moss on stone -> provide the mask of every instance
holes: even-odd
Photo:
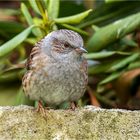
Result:
[[[136,140],[140,139],[140,111],[115,110],[111,109],[111,110],[96,108],[90,106],[83,108],[76,109],[75,111],[69,110],[47,110],[47,116],[45,119],[40,113],[36,112],[34,108],[26,106],[19,106],[15,107],[0,107],[0,139],[28,139],[26,140],[40,139],[52,140],[53,139],[57,140],[66,139],[70,140],[73,139],[80,140],[84,139],[88,140],[98,140],[102,139],[106,140],[111,139],[115,139],[119,140],[126,139],[131,139]]]

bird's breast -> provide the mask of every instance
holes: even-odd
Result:
[[[44,82],[44,91],[48,91],[44,93],[45,101],[50,103],[58,104],[64,101],[68,101],[75,100],[79,99],[83,94],[85,90],[85,81],[84,76],[81,70],[80,69],[80,64],[76,64],[64,63],[55,63],[57,64],[52,64],[44,69],[44,75],[46,72],[47,76],[47,77]]]

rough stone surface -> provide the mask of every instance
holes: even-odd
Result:
[[[12,140],[10,139],[19,140],[64,140],[120,140],[140,140],[140,111],[132,111],[112,109],[108,110],[109,109],[104,109],[96,108],[91,106],[87,106],[84,108],[76,109],[75,111],[69,110],[51,110],[47,111],[47,117],[45,118],[32,107],[24,106],[19,106],[15,107],[0,107],[0,140]]]

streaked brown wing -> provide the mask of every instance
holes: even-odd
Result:
[[[32,68],[33,58],[40,53],[40,47],[35,46],[35,48],[34,46],[29,57],[27,60],[26,65],[27,70],[33,69]]]

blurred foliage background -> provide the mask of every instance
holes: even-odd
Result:
[[[65,0],[38,0],[18,1],[10,0],[8,1],[0,1],[0,105],[19,105],[21,104],[34,105],[34,101],[31,101],[25,97],[22,90],[21,81],[23,75],[26,71],[24,68],[24,64],[34,44],[50,32],[54,30],[65,28],[73,30],[81,34],[85,42],[85,46],[89,52],[85,56],[88,60],[88,65],[89,83],[85,95],[78,101],[78,105],[82,106],[91,104],[97,106],[105,108],[124,108],[133,110],[140,109],[140,49],[140,1],[118,0],[120,1],[112,0],[73,0],[69,1]]]

